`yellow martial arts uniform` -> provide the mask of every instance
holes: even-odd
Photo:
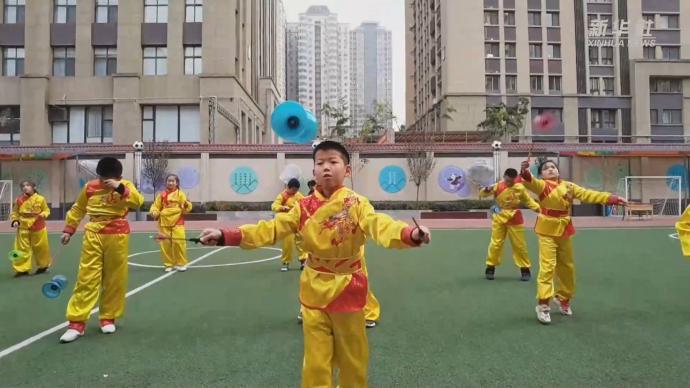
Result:
[[[512,245],[514,262],[518,268],[531,268],[524,232],[524,220],[520,208],[521,203],[534,211],[539,212],[539,204],[531,198],[522,184],[517,182],[510,187],[503,181],[492,186],[489,192],[481,190],[480,197],[493,195],[500,211],[492,213],[492,228],[491,241],[489,245],[486,263],[487,266],[496,267],[501,264],[503,248],[507,234]]]
[[[367,387],[368,349],[363,308],[366,304],[368,283],[362,262],[366,240],[370,238],[386,248],[403,248],[415,246],[411,238],[412,228],[383,214],[377,214],[368,200],[347,188],[340,188],[327,199],[317,190],[314,195],[304,198],[290,212],[278,214],[275,219],[233,229],[222,230],[224,244],[250,249],[270,245],[291,234],[299,233],[302,237],[304,250],[310,254],[300,280],[300,299],[303,315],[304,355],[302,378],[302,387],[332,387],[334,367],[339,369],[339,384],[344,387]]]
[[[17,198],[11,213],[11,222],[19,221],[19,223],[13,249],[21,252],[23,256],[12,263],[13,268],[17,273],[28,272],[32,269],[32,259],[35,259],[37,268],[48,268],[51,264],[51,257],[49,244],[45,221],[50,214],[45,198],[38,193],[34,193],[30,197],[25,194]]]
[[[285,265],[289,265],[293,258],[294,250],[297,249],[299,254],[299,258],[300,262],[304,262],[307,258],[307,254],[302,251],[301,244],[301,240],[298,244],[299,237],[293,234],[283,238],[281,261]],[[304,197],[299,191],[294,194],[291,194],[284,190],[275,199],[270,209],[275,213],[278,214],[287,212],[295,206],[296,203]],[[283,207],[287,207],[289,210],[283,210]]]
[[[380,318],[381,312],[380,304],[370,287],[368,287],[366,301],[364,308],[365,320],[378,322]],[[365,255],[363,253],[362,258],[362,269],[368,280],[368,273],[366,265]]]
[[[688,206],[683,213],[680,218],[675,225],[676,230],[681,244],[682,254],[687,257],[690,257],[690,206]]]
[[[99,319],[116,319],[123,315],[125,304],[125,296],[127,285],[128,268],[127,263],[129,236],[129,225],[126,217],[129,210],[140,207],[144,199],[131,182],[123,179],[122,183],[126,188],[122,195],[107,187],[98,180],[89,181],[82,190],[66,217],[65,233],[73,234],[85,215],[90,217],[85,227],[78,275],[74,290],[67,307],[66,317],[71,322],[83,322],[87,320],[90,312],[95,307],[102,287],[103,293],[100,304]]]
[[[159,232],[162,237],[167,237],[172,239],[160,240],[161,258],[165,267],[184,266],[188,263],[187,254],[186,237],[184,223],[184,214],[189,213],[192,209],[192,203],[188,201],[185,193],[178,189],[171,190],[167,190],[158,195],[155,200],[150,209],[150,214],[158,218]]]
[[[561,301],[567,302],[573,297],[575,290],[575,269],[571,236],[575,235],[575,229],[570,215],[574,198],[586,203],[607,204],[612,194],[585,189],[571,182],[563,180],[544,180],[532,177],[528,170],[522,174],[523,182],[526,188],[539,196],[540,213],[535,226],[535,230],[539,240],[539,254],[540,266],[537,285],[537,298],[541,304],[547,303],[554,295]],[[557,279],[555,293],[554,290],[554,272]]]

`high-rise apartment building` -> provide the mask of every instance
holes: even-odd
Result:
[[[484,108],[502,102],[514,105],[520,97],[529,98],[532,116],[548,110],[562,122],[546,131],[532,130],[531,119],[527,122],[523,139],[539,141],[570,142],[675,142],[690,134],[690,0],[406,0],[406,21],[407,123],[410,128],[421,130],[473,130],[485,117]],[[453,107],[452,121],[443,117]]]
[[[236,1],[232,0],[1,0],[0,8],[0,142],[34,146],[88,143],[130,144],[136,140],[199,143],[266,143],[274,140],[269,124],[271,111],[284,97],[285,59],[284,29],[285,17],[281,0]],[[218,114],[210,116],[208,106],[211,99],[216,99],[227,119]]]
[[[363,23],[351,32],[351,57],[352,65],[351,100],[350,104],[352,117],[351,122],[353,128],[361,128],[367,115],[373,113],[378,103],[392,107],[392,59],[391,32],[383,28],[376,23]],[[388,123],[389,128],[392,123]]]

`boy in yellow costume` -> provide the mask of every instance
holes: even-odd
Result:
[[[682,254],[686,257],[690,257],[690,206],[688,206],[683,213],[680,218],[675,225],[676,230],[681,244]]]
[[[585,189],[571,182],[560,179],[558,168],[554,161],[546,160],[539,165],[539,172],[543,179],[538,179],[530,174],[528,160],[522,163],[521,177],[526,188],[539,196],[540,213],[534,228],[539,240],[539,251],[540,269],[538,277],[537,292],[538,305],[536,307],[537,318],[543,325],[551,322],[549,303],[554,296],[562,315],[570,316],[573,314],[570,303],[575,291],[575,268],[573,258],[572,236],[576,233],[570,216],[574,198],[586,203],[617,205],[625,205],[625,200],[612,194]],[[554,274],[557,279],[555,292],[554,289]]]
[[[288,181],[287,188],[276,197],[271,207],[272,211],[277,214],[289,212],[294,207],[296,203],[304,197],[299,191],[300,183],[298,179],[293,178]],[[283,240],[281,260],[282,264],[281,271],[286,273],[289,269],[289,265],[293,258],[294,250],[297,248],[300,254],[299,260],[300,262],[300,269],[304,269],[304,263],[307,259],[306,254],[302,252],[298,244],[296,244],[296,237],[294,234],[284,238]]]
[[[305,198],[289,212],[280,214],[274,219],[232,229],[205,229],[200,236],[202,243],[238,246],[249,249],[273,244],[288,235],[299,233],[303,238],[303,247],[310,255],[300,279],[300,298],[303,314],[304,355],[302,375],[302,387],[333,387],[333,369],[338,367],[340,387],[367,387],[368,349],[363,308],[366,301],[368,279],[361,268],[365,242],[369,237],[386,248],[406,248],[430,242],[429,230],[424,227],[414,228],[383,214],[377,214],[367,199],[343,186],[344,179],[351,174],[349,153],[339,142],[323,141],[313,149],[314,173],[318,187],[313,195]]]
[[[495,198],[496,206],[492,208],[492,228],[491,241],[489,245],[486,263],[485,276],[487,280],[494,280],[495,274],[495,268],[501,264],[503,248],[507,235],[512,245],[514,262],[521,272],[521,281],[528,281],[531,276],[530,269],[531,265],[524,233],[524,220],[519,205],[524,205],[539,213],[539,205],[531,198],[522,184],[517,182],[518,174],[517,170],[510,168],[505,171],[503,181],[484,189],[480,190],[480,198],[491,195]]]
[[[51,264],[51,255],[45,221],[50,214],[45,198],[38,193],[34,182],[27,180],[20,183],[23,194],[17,198],[11,213],[11,226],[18,229],[13,249],[21,253],[21,257],[14,261],[12,265],[15,272],[15,278],[29,275],[32,265],[32,259],[36,260],[37,269],[35,273],[40,274],[46,272]]]
[[[192,203],[188,201],[185,193],[179,189],[179,177],[174,174],[169,174],[166,178],[166,191],[162,192],[156,198],[150,209],[150,213],[153,219],[158,221],[159,230],[161,258],[165,267],[165,272],[169,272],[175,269],[181,272],[187,271],[187,249],[185,237],[184,216],[192,210]]]
[[[99,179],[90,181],[85,185],[66,217],[66,222],[61,240],[64,245],[68,244],[84,216],[89,215],[89,220],[85,226],[78,276],[74,290],[67,307],[66,317],[69,322],[68,329],[59,340],[64,343],[71,342],[77,339],[85,333],[85,324],[91,311],[97,303],[102,288],[103,293],[100,303],[99,316],[101,331],[107,335],[116,331],[115,322],[124,312],[128,272],[127,260],[130,230],[127,215],[129,209],[136,209],[142,205],[143,197],[130,181],[122,179],[122,165],[116,158],[106,157],[99,161],[96,169]]]

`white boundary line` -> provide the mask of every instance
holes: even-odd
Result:
[[[11,354],[28,346],[37,341],[62,329],[68,326],[68,322],[64,322],[60,324],[39,333],[27,339],[0,351],[0,359],[1,359]],[[173,271],[160,276],[126,293],[125,298],[127,298],[138,293],[177,273]],[[192,264],[200,261],[226,248],[227,247],[221,247],[205,254],[189,263]],[[90,312],[89,317],[93,314],[99,311],[99,308],[95,308]]]
[[[263,259],[260,259],[252,261],[246,261],[234,263],[217,264],[207,265],[193,265],[190,263],[186,266],[190,269],[224,267],[235,266],[259,263],[275,260],[281,257],[281,254],[275,256]],[[150,268],[161,269],[165,266],[159,265],[142,264],[128,261],[128,265],[135,267]],[[152,253],[160,252],[160,250],[151,250],[149,251],[138,252],[129,256],[132,257]],[[260,247],[259,249],[273,250],[274,251],[282,252],[282,249],[271,247]],[[191,247],[186,250],[194,250],[214,248],[215,247]],[[240,248],[238,247],[233,247],[229,246],[229,248]]]
[[[669,234],[669,236],[670,238],[679,240],[679,238],[678,233],[672,233],[674,234]]]

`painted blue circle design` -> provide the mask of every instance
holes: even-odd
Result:
[[[438,175],[438,184],[440,188],[446,192],[456,194],[461,197],[465,197],[469,195],[470,191],[470,185],[467,184],[466,172],[462,168],[452,165],[443,168]]]
[[[244,195],[249,194],[255,191],[258,186],[259,182],[258,177],[256,173],[251,167],[241,166],[232,171],[230,175],[230,183],[232,190],[239,194]]]
[[[666,171],[666,176],[680,176],[681,180],[682,190],[686,190],[688,186],[688,171],[685,166],[679,164],[675,164],[668,168],[667,173]],[[666,183],[668,187],[672,190],[677,192],[679,190],[678,183],[677,179],[667,179]]]
[[[379,184],[382,190],[388,193],[397,193],[401,191],[406,185],[407,181],[407,176],[405,172],[401,167],[394,165],[390,165],[385,167],[380,171],[379,178]]]
[[[191,167],[183,167],[178,170],[178,175],[180,179],[180,188],[187,190],[192,189],[198,185],[200,176],[198,172],[195,168]]]

